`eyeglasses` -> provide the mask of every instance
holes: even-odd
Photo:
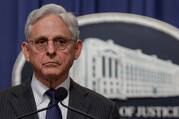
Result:
[[[75,43],[75,40],[62,38],[61,37],[59,38],[55,38],[52,40],[53,42],[53,44],[56,50],[61,51],[65,51],[69,49],[70,48],[70,44]],[[48,38],[41,37],[43,38],[39,38],[36,40],[28,40],[27,42],[31,44],[37,51],[46,51],[48,48],[48,42],[51,40],[46,39]]]

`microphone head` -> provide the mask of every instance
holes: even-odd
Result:
[[[55,98],[59,101],[63,101],[67,96],[68,94],[67,90],[63,87],[61,87],[57,89],[55,94]]]

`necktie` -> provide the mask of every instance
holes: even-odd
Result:
[[[51,108],[47,110],[46,115],[46,119],[62,119],[62,116],[61,111],[58,105],[56,105]],[[55,98],[55,91],[57,91],[53,89],[49,89],[46,93],[46,94],[49,98],[50,100],[50,104],[49,102],[48,107],[56,103],[57,101]]]

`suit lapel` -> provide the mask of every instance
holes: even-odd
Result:
[[[34,98],[30,84],[30,81],[27,81],[24,83],[15,90],[12,91],[12,94],[9,101],[13,108],[16,115],[19,116],[26,114],[30,113],[28,112],[37,111],[36,106]],[[70,87],[69,102],[69,106],[73,107],[87,113],[90,106],[90,102],[87,97],[89,92],[88,92],[82,88],[82,87],[77,84],[72,80],[71,79]],[[82,115],[75,112],[68,110],[67,119],[84,119],[86,118]],[[36,115],[29,116],[29,117],[25,119],[38,119],[37,113]]]
[[[71,79],[70,89],[69,106],[73,107],[80,110],[81,111],[86,112],[87,114],[90,105],[89,101],[87,99],[88,92],[82,89],[81,86],[80,86],[77,84],[72,80]],[[83,119],[86,118],[82,115],[75,112],[70,111],[69,109],[68,112],[67,119]]]
[[[11,100],[10,98],[10,102],[14,110],[18,117],[19,116],[20,116],[37,110],[35,105],[35,101],[33,97],[34,97],[31,89],[30,82],[31,81],[26,81],[25,83],[20,86],[19,86],[17,90],[13,90]],[[32,115],[34,116],[30,116],[26,119],[38,119],[37,117],[39,116],[35,115]]]

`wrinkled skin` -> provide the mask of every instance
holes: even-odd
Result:
[[[33,40],[37,39],[41,37],[44,37],[49,40],[48,43],[48,47],[46,51],[40,52],[36,50],[33,46],[26,42],[22,42],[22,50],[25,56],[25,59],[31,63],[33,67],[35,75],[39,81],[49,87],[54,88],[63,82],[68,76],[69,71],[71,66],[72,66],[74,60],[78,58],[80,54],[82,46],[82,42],[78,39],[77,41],[72,43],[67,50],[63,52],[59,51],[55,48],[52,40],[56,37],[63,37],[71,39],[72,38],[72,34],[69,29],[67,25],[63,22],[63,20],[58,17],[54,15],[51,15],[43,17],[34,24],[32,26],[31,32],[29,38],[26,40]]]

